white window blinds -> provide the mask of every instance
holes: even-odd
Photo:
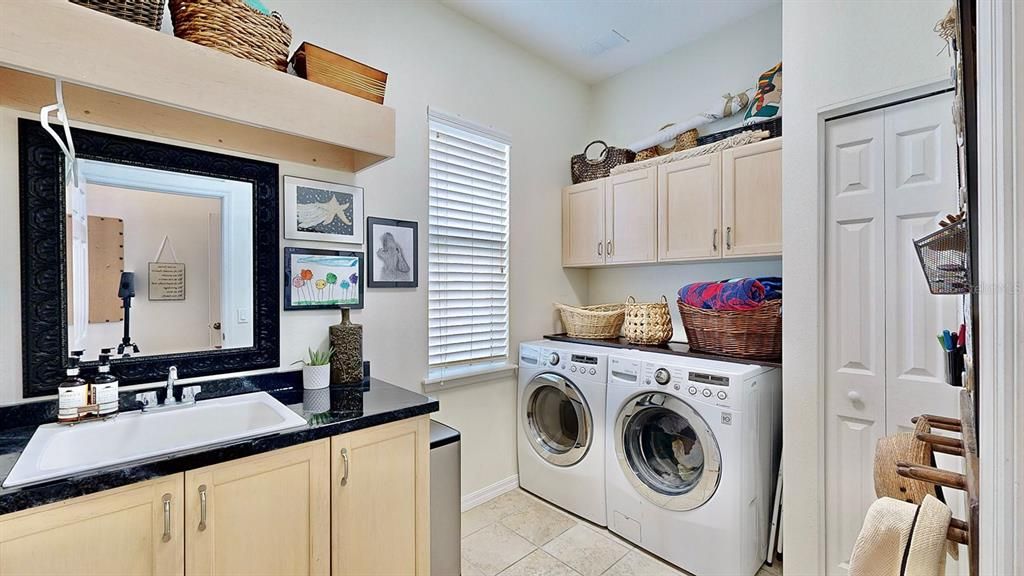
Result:
[[[503,139],[431,112],[429,121],[429,367],[434,368],[501,361],[508,356],[508,228],[509,144]]]

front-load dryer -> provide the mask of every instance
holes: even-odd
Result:
[[[601,526],[606,525],[605,486],[605,408],[607,365],[607,353],[596,347],[548,341],[521,343],[520,350],[517,412],[519,484],[522,488],[572,513]]]
[[[609,357],[607,460],[608,529],[690,573],[706,576],[754,576],[763,563],[770,523],[771,498],[780,455],[781,427],[781,375],[779,369],[657,354],[646,354]]]

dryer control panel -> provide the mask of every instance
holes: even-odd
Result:
[[[723,407],[731,407],[734,403],[729,386],[730,377],[716,374],[697,372],[681,366],[664,365],[647,362],[643,364],[640,386],[645,387],[668,389],[680,397],[697,399]]]

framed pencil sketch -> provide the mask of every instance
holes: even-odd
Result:
[[[284,269],[284,309],[288,310],[349,308],[356,309],[363,309],[363,253],[354,252],[286,247]]]
[[[363,188],[342,184],[326,182],[284,175],[284,193],[285,215],[284,238],[291,239],[343,243],[362,244],[364,240],[363,219]]]
[[[406,221],[382,218],[367,217],[367,253],[369,257],[367,286],[373,288],[397,288],[418,286],[418,223],[414,221]]]

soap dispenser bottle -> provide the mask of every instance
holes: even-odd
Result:
[[[99,356],[98,374],[94,379],[92,385],[93,396],[92,403],[98,405],[98,415],[105,418],[115,415],[119,409],[119,383],[118,378],[111,374],[111,366],[110,361],[113,348],[103,348]]]
[[[85,408],[89,403],[89,390],[88,383],[78,375],[80,371],[79,365],[84,351],[72,351],[68,359],[68,367],[66,371],[66,378],[58,387],[58,421],[65,423],[77,422],[80,418],[80,409]]]

